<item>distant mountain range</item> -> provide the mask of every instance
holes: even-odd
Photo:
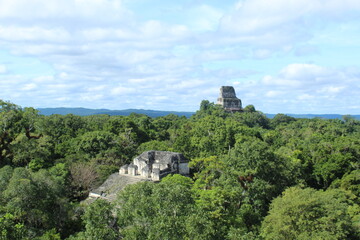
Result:
[[[136,109],[116,110],[102,109],[98,109],[76,108],[66,108],[60,107],[62,108],[38,108],[38,109],[42,115],[47,115],[58,114],[62,115],[71,114],[82,116],[94,115],[101,114],[112,115],[110,116],[116,115],[127,116],[131,114],[131,113],[144,114],[150,117],[156,117],[165,116],[170,114],[174,114],[180,116],[186,116],[188,119],[192,114],[193,116],[194,112],[187,112],[165,111],[152,110]]]
[[[308,119],[315,118],[332,119],[343,119],[343,115],[344,116],[346,115],[336,114],[286,114],[284,115],[290,116],[296,118],[310,118]],[[360,120],[360,115],[347,115],[358,120]],[[273,118],[276,114],[267,114],[265,115],[269,118]]]
[[[99,109],[75,108],[65,108],[39,108],[38,109],[42,115],[47,115],[58,114],[62,115],[71,114],[82,116],[94,115],[99,114],[116,115],[127,116],[131,114],[131,113],[144,114],[150,117],[156,117],[165,116],[170,114],[174,114],[180,116],[184,116],[188,118],[195,113],[193,112],[187,112],[165,111],[154,110],[134,109],[119,110]],[[344,115],[336,114],[286,114],[286,115],[297,118],[314,118],[335,119],[342,119]],[[277,114],[265,114],[268,118],[272,118]],[[354,118],[360,120],[360,115],[350,115]]]

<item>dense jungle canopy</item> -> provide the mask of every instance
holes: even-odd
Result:
[[[228,113],[219,106],[206,100],[202,101],[199,110],[190,118],[171,115],[153,118],[140,114],[125,116],[94,115],[82,117],[70,114],[45,116],[41,115],[33,108],[22,108],[12,103],[0,100],[0,239],[110,239],[287,239],[360,239],[360,122],[346,115],[343,120],[309,119],[296,119],[280,113],[270,119],[250,105],[244,108],[244,112]],[[122,165],[131,161],[133,157],[147,150],[160,150],[180,152],[190,159],[191,177],[172,175],[165,178],[159,183],[143,182],[127,186],[125,190],[119,193],[116,201],[111,203],[100,199],[89,205],[80,203],[87,197],[90,190],[98,186]]]

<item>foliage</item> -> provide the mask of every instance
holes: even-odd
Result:
[[[3,240],[12,239],[17,240],[24,239],[26,235],[25,234],[25,230],[26,232],[24,225],[20,223],[17,223],[15,218],[12,214],[8,213],[4,214],[6,215],[0,216],[0,239]]]
[[[190,189],[191,183],[186,177],[176,175],[165,178],[161,183],[157,184],[145,182],[134,185],[130,185],[119,195],[118,204],[122,206],[118,211],[118,220],[120,231],[123,235],[125,239],[178,239],[185,235],[185,224],[187,216],[192,213],[192,206],[193,202]]]
[[[5,202],[2,209],[6,213],[11,214],[17,222],[23,225],[27,229],[32,231],[28,231],[29,237],[47,230],[55,228],[60,230],[64,228],[69,220],[68,211],[69,206],[62,195],[62,186],[57,184],[46,170],[41,170],[37,172],[32,172],[23,168],[15,168],[2,195]]]
[[[338,190],[319,191],[309,188],[302,189],[298,187],[293,187],[286,190],[281,197],[276,198],[272,203],[269,214],[264,220],[261,230],[261,235],[266,239],[350,239],[355,236],[355,231],[351,223],[351,218],[347,210],[351,204],[348,199],[345,193]]]
[[[359,198],[359,202],[360,200],[360,170],[358,169],[344,175],[341,179],[336,179],[338,180],[334,181],[330,187],[330,188],[334,189],[338,188],[349,191],[353,194]]]
[[[165,141],[153,140],[141,144],[138,148],[138,154],[140,154],[143,152],[152,150],[163,151],[173,151],[173,149],[169,141]]]
[[[112,216],[112,210],[113,208],[111,204],[104,200],[99,199],[87,207],[84,216],[83,214],[83,218],[85,225],[85,230],[84,235],[85,239],[92,240],[102,239],[103,240],[109,240],[118,239],[119,233],[116,228],[116,219]]]
[[[256,112],[256,110],[254,106],[255,105],[248,105],[242,110],[245,112]]]
[[[71,114],[42,116],[33,108],[22,108],[12,103],[0,100],[0,238],[5,239],[224,239],[349,239],[359,239],[360,219],[359,181],[360,155],[360,121],[345,115],[342,120],[310,119],[297,119],[278,113],[273,119],[269,119],[252,105],[246,106],[242,112],[226,112],[222,107],[204,99],[198,111],[189,119],[171,114],[167,116],[152,118],[143,114],[133,114],[126,116],[97,115],[82,117]],[[87,207],[79,203],[88,196],[88,192],[100,184],[121,166],[130,162],[134,156],[147,150],[160,150],[180,152],[190,159],[191,172],[190,178],[177,175],[168,176],[159,183],[145,182],[128,186],[120,194],[114,205],[100,200]]]

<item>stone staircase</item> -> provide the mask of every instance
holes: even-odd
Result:
[[[108,179],[99,187],[90,192],[88,200],[90,200],[94,198],[100,198],[105,199],[110,201],[114,201],[116,198],[117,193],[123,190],[127,185],[132,184],[133,184],[144,181],[151,181],[140,176],[123,175],[118,173],[113,173],[115,174],[110,175]]]

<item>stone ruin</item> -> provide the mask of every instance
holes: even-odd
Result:
[[[218,104],[222,105],[225,110],[228,111],[232,112],[241,111],[242,109],[242,105],[241,100],[236,97],[236,94],[234,88],[231,86],[223,86],[220,88],[220,92],[219,97],[217,100],[217,104]]]
[[[170,152],[166,151],[147,151],[134,158],[132,163],[122,166],[119,171],[119,174],[125,174],[133,176],[139,176],[143,178],[150,179],[154,181],[158,181],[162,178],[169,174],[174,174],[189,175],[189,169],[188,164],[189,160],[184,157],[181,153]]]

